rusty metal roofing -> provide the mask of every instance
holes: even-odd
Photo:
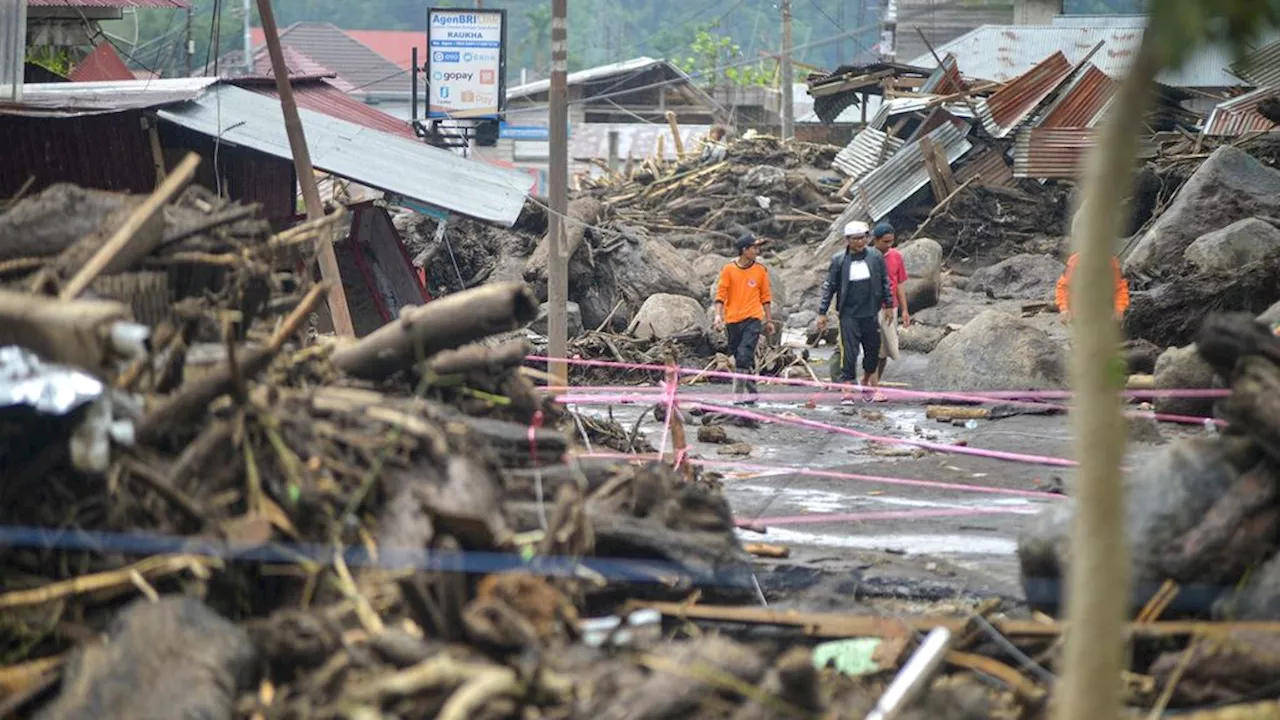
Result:
[[[852,202],[861,204],[866,215],[874,222],[882,219],[930,182],[920,141],[915,141],[906,145],[884,164],[869,173],[850,190]],[[972,148],[972,144],[967,140],[965,131],[952,123],[947,123],[927,135],[934,144],[942,148],[949,164],[953,163]]]
[[[298,106],[364,127],[416,140],[417,136],[410,124],[364,103],[346,92],[340,87],[332,84],[332,80],[322,78],[294,77],[291,81],[294,96]],[[278,92],[274,79],[266,81],[260,79],[246,80],[241,78],[229,82],[278,101]]]
[[[1051,179],[1076,179],[1089,149],[1093,147],[1097,131],[1093,128],[1046,128],[1036,127],[1019,133],[1015,143],[1014,176],[1024,178]]]
[[[28,7],[89,7],[182,9],[190,7],[190,3],[185,0],[27,0]]]
[[[860,179],[897,153],[905,143],[902,139],[889,136],[880,130],[868,127],[857,133],[846,147],[839,152],[833,161],[831,166],[853,179]]]
[[[974,178],[976,184],[987,186],[1013,186],[1015,182],[1012,170],[1005,160],[1003,152],[990,146],[978,148],[966,155],[956,167],[955,176],[957,183],[963,183]]]
[[[652,155],[655,151],[658,136],[663,136],[663,159],[676,160],[677,156],[669,126],[665,124],[635,123],[583,123],[574,128],[569,141],[570,158],[578,160],[607,159],[609,152],[609,133],[615,130],[618,134],[618,157],[623,160],[630,156],[642,158]],[[711,125],[679,125],[680,134],[686,153],[701,151],[700,139],[710,133]]]
[[[1261,87],[1273,87],[1280,86],[1280,41],[1261,47],[1230,66],[1232,72],[1252,84]]]
[[[1063,53],[1055,52],[1022,75],[1011,81],[989,97],[980,99],[976,103],[984,126],[994,137],[1004,137],[1015,130],[1040,104],[1070,76],[1073,68]]]
[[[0,115],[14,115],[64,117],[152,108],[198,98],[217,82],[217,78],[202,78],[198,77],[110,82],[25,84],[23,92],[23,101],[17,104],[0,102]]]
[[[413,140],[359,126],[347,121],[300,107],[299,112],[315,168],[415,202],[510,227],[518,217],[534,181],[528,175],[487,165]],[[229,84],[219,84],[197,100],[161,108],[157,114],[163,120],[204,135],[284,159],[293,158],[277,100]]]
[[[1257,112],[1257,105],[1265,99],[1280,97],[1280,87],[1268,87],[1244,94],[1221,103],[1214,108],[1204,125],[1204,134],[1218,136],[1236,136],[1252,132],[1263,132],[1272,129],[1275,124]]]
[[[135,80],[134,76],[109,41],[103,40],[98,46],[78,63],[67,77],[72,82],[94,82]]]
[[[1119,86],[1119,82],[1111,78],[1091,63],[1049,108],[1043,118],[1037,123],[1037,127],[1051,127],[1068,128],[1091,127],[1096,125],[1102,114],[1103,110],[1107,107]]]
[[[963,92],[964,85],[956,58],[953,54],[947,54],[943,59],[941,64],[918,90],[923,94],[931,94],[946,95]]]

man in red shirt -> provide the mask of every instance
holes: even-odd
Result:
[[[895,229],[888,222],[881,222],[874,227],[872,233],[874,245],[883,255],[890,285],[890,291],[901,313],[901,325],[904,329],[910,326],[910,317],[904,285],[908,279],[905,263],[901,254],[894,246],[896,240]],[[880,347],[877,379],[882,377],[889,359],[897,360],[899,356],[898,317],[896,313],[889,319],[880,318],[882,341]]]

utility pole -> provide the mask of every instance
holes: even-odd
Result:
[[[243,0],[243,47],[245,71],[247,75],[253,75],[254,71],[254,65],[252,47],[251,24],[252,13],[251,0]],[[263,0],[259,0],[260,5]]]
[[[194,44],[192,36],[192,7],[187,7],[186,12],[185,28],[184,51],[186,77],[192,77],[194,72],[193,62],[194,60]]]
[[[297,177],[302,189],[308,221],[320,219],[324,214],[304,133],[279,40],[270,0],[256,0],[282,108],[286,133],[291,147]],[[322,234],[318,241],[318,260],[323,280],[329,283],[328,304],[335,333],[339,336],[354,336],[354,330],[332,242]],[[246,39],[249,15],[246,11]],[[250,0],[244,0],[247,7]]]
[[[555,358],[548,368],[558,385],[567,386],[567,367],[563,360],[567,355],[568,258],[564,256],[564,229],[567,218],[568,152],[567,63],[567,0],[551,0],[551,49],[552,57],[549,99],[550,156],[549,160],[550,208],[548,228],[548,312],[549,356]]]
[[[897,10],[896,0],[886,0],[881,23],[881,37],[879,49],[880,58],[884,62],[896,62]]]
[[[781,0],[780,4],[782,19],[782,49],[780,73],[781,93],[782,139],[785,141],[793,138],[793,109],[794,111],[792,56],[792,23],[791,0]]]

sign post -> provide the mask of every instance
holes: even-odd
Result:
[[[428,12],[426,65],[428,89],[427,119],[498,119],[506,105],[506,11],[501,9],[430,8]]]

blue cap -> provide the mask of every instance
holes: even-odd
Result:
[[[760,242],[753,233],[748,232],[736,238],[735,247],[738,253],[740,254],[751,246],[759,244]]]
[[[872,236],[877,239],[890,234],[895,234],[895,231],[892,225],[887,222],[882,222],[873,227]]]

